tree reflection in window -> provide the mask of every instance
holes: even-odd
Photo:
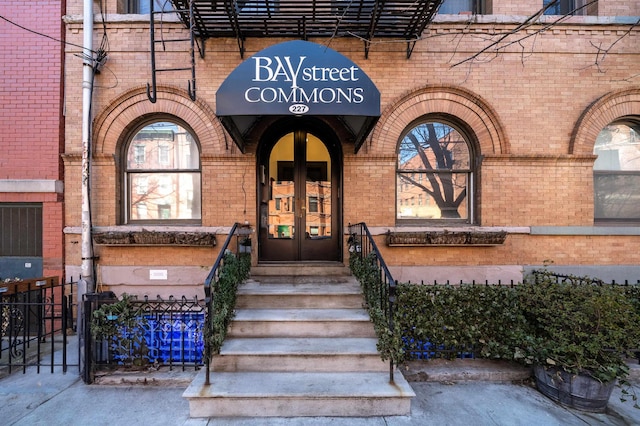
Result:
[[[596,221],[614,221],[623,222],[627,221],[636,222],[640,220],[640,121],[629,120],[608,125],[599,133],[594,146],[594,154],[598,156],[594,165],[594,216]]]
[[[473,179],[471,164],[471,152],[465,137],[453,127],[443,122],[430,121],[413,126],[401,139],[398,151],[396,194],[397,200],[397,221],[418,220],[443,220],[471,222],[471,207],[470,203]],[[415,203],[416,198],[421,202]]]
[[[190,132],[178,124],[163,121],[150,124],[138,130],[129,142],[126,152],[125,177],[126,201],[126,221],[130,223],[147,222],[186,221],[192,223],[199,223],[201,216],[201,176],[198,145]]]

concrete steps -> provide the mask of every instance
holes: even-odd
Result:
[[[388,372],[389,365],[382,361],[376,348],[377,338],[344,338],[235,338],[225,342],[223,353],[214,359],[212,368],[214,372],[251,371],[270,371],[340,372],[359,371],[373,371]]]
[[[410,405],[414,392],[399,372],[394,373],[394,384],[389,381],[389,364],[381,360],[376,348],[377,340],[367,312],[363,308],[363,300],[358,283],[343,265],[294,264],[288,265],[277,264],[252,268],[252,278],[239,287],[236,313],[221,352],[212,359],[210,386],[204,386],[205,371],[200,373],[183,395],[189,400],[191,417],[245,417],[352,416],[356,417],[410,414]]]
[[[360,373],[254,372],[219,373],[213,374],[213,383],[209,386],[204,386],[204,372],[200,372],[185,394],[192,390],[193,394],[190,400],[190,417],[360,417],[402,415],[410,414],[411,397],[416,396],[409,385],[389,384],[388,375],[383,373],[359,372]],[[199,392],[195,398],[195,389]]]
[[[371,322],[366,311],[350,309],[238,309],[235,317],[228,332],[228,337],[262,337],[266,336],[289,337],[375,337]]]

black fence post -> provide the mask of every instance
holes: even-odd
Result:
[[[92,301],[85,297],[83,301],[83,316],[80,320],[82,321],[83,327],[82,327],[84,335],[84,356],[83,369],[81,372],[83,380],[86,384],[91,384],[93,381],[92,373],[93,366],[91,361],[93,357],[92,354],[93,341],[90,329],[90,319],[92,315]]]

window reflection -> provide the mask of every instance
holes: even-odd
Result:
[[[598,156],[594,164],[594,216],[596,220],[610,220],[619,221],[630,220],[635,221],[640,220],[640,161],[640,125],[635,123],[615,123],[605,127],[600,133],[594,146],[594,153]]]
[[[157,122],[146,126],[136,133],[130,142],[127,152],[126,174],[127,188],[127,221],[199,220],[201,216],[201,178],[198,147],[192,135],[184,128],[176,124],[168,122]]]
[[[470,207],[468,203],[471,184],[471,160],[469,147],[464,137],[454,128],[444,123],[436,122],[427,122],[413,127],[403,138],[399,144],[397,172],[397,220],[447,219],[468,221],[470,217]]]
[[[290,133],[281,138],[271,151],[269,163],[269,185],[270,193],[268,207],[268,234],[271,239],[288,239],[296,237],[296,219],[304,229],[304,237],[308,239],[319,239],[331,237],[331,207],[332,188],[330,179],[331,161],[327,148],[321,140],[310,134],[297,149],[304,149],[306,161],[301,165],[295,163],[294,134]]]

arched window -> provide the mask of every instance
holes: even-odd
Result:
[[[593,153],[598,156],[594,165],[594,217],[596,222],[640,222],[640,120],[631,119],[615,122],[605,127],[597,137]]]
[[[126,163],[124,169],[124,187],[126,201],[125,216],[125,223],[170,223],[200,224],[201,218],[201,180],[200,157],[198,145],[190,131],[177,123],[166,121],[158,121],[143,126],[136,131],[126,147]]]
[[[398,149],[396,184],[397,211],[396,216],[398,222],[420,222],[424,221],[473,223],[473,187],[474,183],[472,150],[467,138],[457,127],[442,121],[424,121],[412,127],[401,137]]]

